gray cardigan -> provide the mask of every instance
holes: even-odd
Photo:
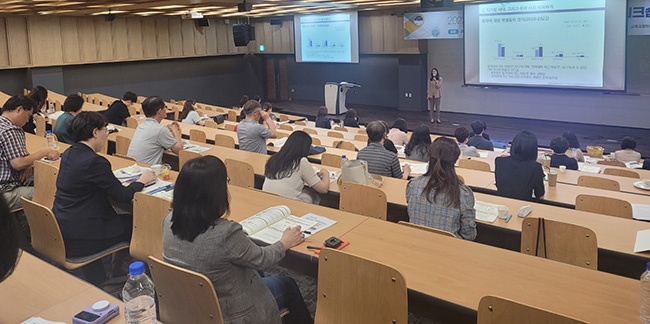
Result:
[[[223,219],[219,219],[216,224],[203,233],[198,235],[193,242],[182,240],[173,235],[171,228],[171,211],[165,218],[163,226],[163,256],[166,261],[184,268],[204,274],[213,282],[219,301],[225,323],[239,324],[250,323],[281,323],[278,307],[276,301],[256,270],[260,270],[278,264],[285,254],[285,250],[281,242],[263,247],[259,247],[247,237],[238,223]]]

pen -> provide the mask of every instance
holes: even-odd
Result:
[[[173,184],[169,184],[169,185],[164,186],[153,190],[149,192],[149,194],[153,194],[158,193],[163,191],[167,191],[173,188]]]
[[[505,220],[505,223],[508,223],[512,216],[512,214],[509,214]]]
[[[324,249],[321,247],[312,246],[307,246],[307,249],[320,250]]]
[[[309,231],[301,231],[305,234],[307,234],[311,235],[312,233]]]

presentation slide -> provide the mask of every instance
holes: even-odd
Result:
[[[625,1],[605,0],[548,0],[474,5],[465,7],[466,29],[465,43],[466,83],[482,85],[501,85],[595,89],[624,90],[625,80],[624,66],[625,60]],[[623,2],[618,9],[624,15],[608,20],[608,3]],[[611,37],[618,33],[619,39]],[[471,25],[472,36],[467,25]]]
[[[358,42],[358,21],[357,12],[347,12],[343,13],[316,15],[298,15],[294,16],[296,59],[297,62],[325,62],[348,63],[359,63]]]

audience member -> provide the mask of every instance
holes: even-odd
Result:
[[[181,128],[176,121],[170,125],[164,126],[159,123],[167,116],[165,104],[161,98],[157,96],[147,97],[142,104],[142,109],[147,118],[139,124],[134,133],[128,150],[127,155],[134,158],[139,162],[150,164],[161,164],[164,150],[168,149],[178,154],[183,148]]]
[[[402,118],[398,118],[390,128],[389,132],[386,138],[390,140],[396,145],[403,146],[407,144],[409,139],[407,134],[408,130],[406,121]]]
[[[95,254],[121,242],[129,242],[131,237],[132,216],[128,214],[117,214],[109,199],[122,203],[130,203],[135,193],[142,190],[146,184],[155,180],[155,173],[146,169],[135,182],[125,186],[115,177],[110,162],[104,157],[96,153],[103,149],[108,136],[107,119],[102,114],[95,112],[81,112],[73,120],[69,129],[70,136],[75,143],[63,153],[56,182],[57,189],[52,210],[56,218],[62,233],[67,257],[81,257]],[[101,262],[98,266],[103,273]]]
[[[475,147],[477,149],[493,151],[494,149],[493,144],[490,140],[483,137],[483,132],[485,129],[485,124],[480,120],[475,120],[471,125],[472,131],[473,129],[474,134],[468,141],[467,145]]]
[[[20,258],[22,251],[20,247],[22,239],[22,232],[15,216],[10,211],[4,198],[0,196],[0,282],[1,282],[8,278],[13,272]]]
[[[129,107],[136,103],[138,99],[136,94],[127,90],[124,94],[121,100],[117,100],[113,102],[103,114],[107,119],[109,123],[117,125],[126,125],[126,118],[130,116]]]
[[[205,125],[205,121],[201,117],[197,111],[196,112],[197,106],[196,101],[192,99],[187,99],[184,104],[183,109],[179,118],[183,123],[198,125],[203,126]]]
[[[237,128],[237,132],[239,143],[239,148],[242,150],[265,154],[267,153],[266,140],[268,138],[276,138],[277,134],[275,124],[270,119],[269,114],[262,110],[259,102],[250,99],[244,106],[243,110],[245,111],[246,118],[239,123]],[[267,124],[268,128],[258,123],[260,118],[268,122]]]
[[[276,128],[277,130],[277,124],[274,123],[278,120],[278,119],[274,113],[273,115],[272,108],[272,104],[269,102],[264,102],[262,105],[262,110],[268,114],[271,121],[273,121]],[[258,122],[263,125],[267,127],[268,127],[268,125],[265,120],[261,117],[260,118]]]
[[[530,132],[525,130],[520,132],[513,138],[510,156],[497,157],[495,160],[495,177],[498,194],[506,197],[524,200],[541,200],[545,192],[544,183],[544,173],[541,164],[536,162],[538,144],[536,136]]]
[[[213,156],[206,156],[188,161],[183,167],[176,182],[171,212],[165,217],[163,225],[163,254],[165,261],[204,274],[213,282],[221,308],[224,323],[303,323],[308,324],[313,322],[296,283],[292,278],[283,276],[261,277],[258,271],[278,264],[283,258],[287,250],[304,242],[300,227],[286,228],[279,242],[261,247],[250,240],[240,224],[226,219],[230,211],[226,167],[221,160]],[[279,309],[289,309],[289,315],[280,320]]]
[[[406,165],[404,166],[404,170],[402,171],[397,155],[385,149],[383,145],[386,138],[386,129],[381,121],[374,121],[369,123],[366,129],[370,143],[364,148],[360,150],[357,156],[357,159],[366,161],[368,165],[368,170],[370,173],[397,178],[407,179],[410,174],[410,166]]]
[[[68,128],[72,122],[72,120],[81,110],[83,106],[84,102],[83,98],[76,94],[74,94],[67,97],[62,107],[63,114],[62,114],[56,119],[56,123],[53,129],[53,132],[57,137],[59,141],[69,144],[74,144],[74,142],[71,138],[68,132]]]
[[[578,161],[575,159],[566,155],[569,149],[569,144],[567,140],[563,137],[557,137],[552,139],[549,146],[553,151],[550,161],[550,167],[558,168],[559,166],[564,165],[568,169],[574,170],[578,170]]]
[[[60,154],[56,151],[51,149],[44,149],[31,154],[27,151],[25,134],[22,128],[27,122],[32,115],[35,107],[35,102],[23,95],[14,96],[7,100],[2,108],[2,113],[0,117],[0,188],[11,211],[17,210],[22,207],[20,197],[32,198],[34,189],[31,183],[33,175],[33,162],[46,157],[50,160],[58,160]]]
[[[326,169],[322,169],[318,172],[314,171],[307,158],[311,146],[312,140],[308,134],[302,131],[294,131],[289,137],[278,153],[271,156],[265,166],[265,180],[262,189],[264,191],[274,193],[284,197],[299,200],[305,202],[319,204],[320,198],[317,193],[325,194],[329,192],[330,183],[329,178],[329,173]],[[305,189],[305,184],[309,187]]]
[[[243,109],[245,104],[250,100],[251,100],[247,95],[243,95],[240,100],[239,103],[239,107]]]
[[[563,133],[562,137],[564,137],[568,142],[569,148],[566,153],[566,155],[575,159],[579,162],[583,162],[585,161],[583,153],[580,148],[580,145],[577,137],[574,133],[570,131],[567,131]]]
[[[461,154],[457,144],[451,139],[439,136],[431,145],[429,151],[430,158],[427,172],[423,175],[410,180],[407,185],[406,193],[410,222],[451,232],[457,237],[473,241],[477,235],[474,204],[475,200],[472,190],[460,181],[455,171],[454,165]]]
[[[355,109],[349,109],[346,114],[345,118],[344,119],[344,126],[347,127],[354,127],[358,128],[359,126],[359,119],[357,113]]]
[[[422,124],[414,129],[413,133],[410,139],[405,148],[405,154],[407,159],[425,162],[429,162],[429,157],[428,152],[431,141],[430,130],[427,125]]]
[[[469,130],[462,126],[457,128],[456,127],[454,134],[459,146],[462,156],[477,157],[481,157],[478,151],[475,147],[467,145],[469,138]]]
[[[34,121],[33,114],[41,114],[43,108],[46,108],[48,95],[48,90],[42,86],[37,86],[26,96],[34,101],[35,105],[33,113],[30,117],[27,123],[22,127],[24,131],[28,133],[35,134],[36,129],[36,125]]]
[[[384,128],[386,137],[383,144],[384,148],[389,151],[392,152],[397,155],[398,151],[395,145],[391,140],[387,138],[387,136],[390,130],[388,123],[382,120],[380,120],[380,122]],[[368,140],[368,143],[370,143],[370,140]]]
[[[634,150],[637,145],[636,141],[631,137],[623,137],[621,144],[621,150],[615,151],[614,156],[615,160],[621,162],[625,163],[630,162],[640,162],[641,157],[640,153]]]
[[[488,140],[490,140],[490,136],[485,132],[487,130],[487,126],[485,122],[482,120],[478,120],[476,121],[482,124],[483,134],[482,132],[482,137]],[[475,134],[473,130],[470,130],[470,134],[469,136],[470,138],[474,136]]]
[[[332,120],[328,116],[328,111],[326,107],[324,106],[320,106],[317,112],[317,116],[315,120],[315,127],[320,128],[331,129],[332,124]]]

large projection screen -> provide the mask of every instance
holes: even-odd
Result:
[[[296,62],[320,62],[343,63],[359,63],[359,51],[358,18],[357,11],[328,14],[304,15],[294,15],[295,48]]]
[[[465,36],[464,41],[465,83],[470,85],[542,87],[605,90],[625,90],[626,1],[616,0],[547,0],[543,1],[509,2],[487,4],[465,5]]]

